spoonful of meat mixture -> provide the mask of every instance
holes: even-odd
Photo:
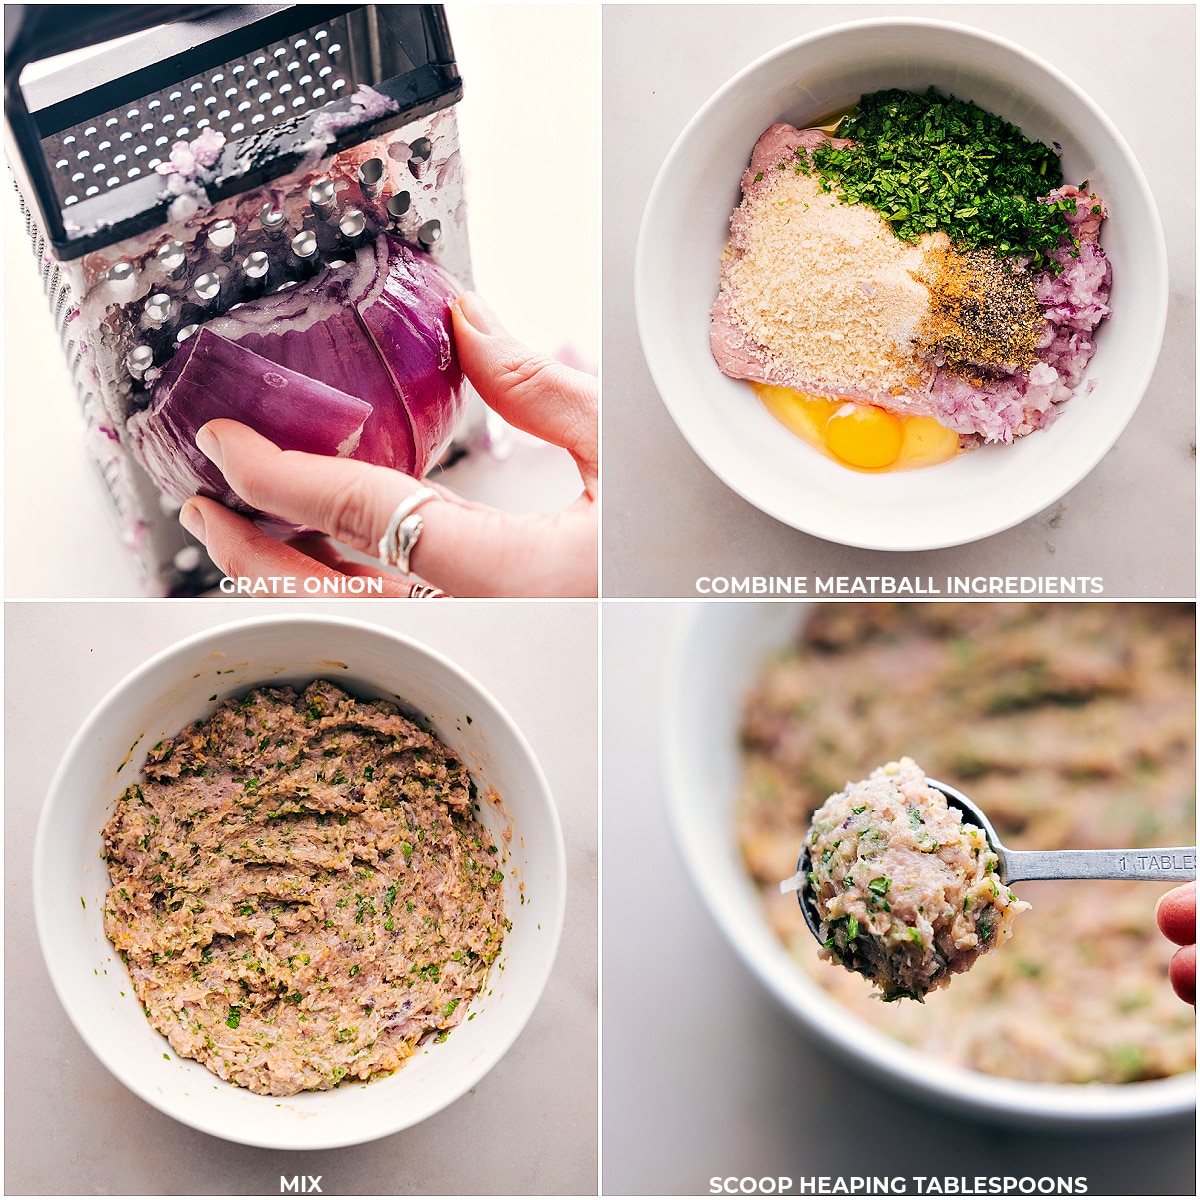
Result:
[[[1012,937],[1015,917],[1031,905],[1018,899],[1009,885],[1029,879],[1120,879],[1185,881],[1196,877],[1196,849],[1015,851],[1003,847],[985,814],[958,790],[928,778],[913,760],[906,757],[876,769],[866,780],[849,784],[816,811],[793,877],[780,885],[782,891],[796,890],[807,924],[821,944],[820,955],[877,983],[883,1000],[922,999]]]

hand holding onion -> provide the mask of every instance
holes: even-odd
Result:
[[[453,303],[452,318],[459,363],[481,398],[512,425],[570,451],[580,472],[584,491],[576,502],[558,514],[511,514],[468,502],[437,486],[445,502],[431,501],[420,508],[424,530],[410,557],[413,573],[454,595],[581,596],[597,594],[598,403],[596,379],[532,352],[507,334],[479,296],[467,293]],[[248,506],[323,532],[335,540],[373,555],[393,511],[422,483],[405,473],[355,460],[282,449],[238,421],[218,419],[207,422],[196,435],[196,446],[217,466],[231,488]],[[383,577],[385,595],[408,595],[412,584],[391,572],[346,561],[326,540],[312,537],[289,544],[272,539],[247,518],[210,499],[196,495],[184,505],[180,518],[228,577],[375,575]]]

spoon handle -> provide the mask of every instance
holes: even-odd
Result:
[[[1193,847],[1174,848],[1026,851],[1007,850],[1005,854],[1005,882],[1009,884],[1024,880],[1061,879],[1115,879],[1184,882],[1197,879],[1197,850]]]

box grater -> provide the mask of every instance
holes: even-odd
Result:
[[[149,386],[175,351],[206,321],[241,303],[342,265],[384,229],[432,255],[467,288],[471,277],[455,107],[463,91],[441,5],[231,5],[5,6],[5,80],[10,162],[51,310],[85,416],[89,442],[122,539],[149,595],[196,595],[215,587],[221,574],[176,522],[178,506],[159,493],[123,441],[126,418],[149,401]]]

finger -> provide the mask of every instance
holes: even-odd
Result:
[[[288,543],[294,548],[342,575],[372,578],[376,576],[394,580],[398,578],[394,573],[344,557],[330,540],[322,535],[294,538]],[[399,577],[401,582],[408,583],[416,594],[443,597],[447,594],[419,580]]]
[[[196,497],[186,502],[180,514],[181,524],[205,545],[213,561],[227,578],[279,579],[278,594],[285,594],[285,580],[293,581],[286,594],[306,595],[303,580],[311,579],[339,581],[344,573],[315,560],[296,548],[269,537],[246,518],[225,508],[214,500]],[[372,589],[371,594],[406,598],[412,591],[412,583],[393,575],[379,572],[381,590]]]
[[[508,335],[485,302],[475,292],[459,296],[451,308],[458,356],[466,375],[483,400],[512,425],[569,451],[576,461],[589,496],[595,496],[598,476],[598,384],[596,378],[536,353]]]
[[[398,472],[352,460],[284,451],[239,422],[223,419],[209,422],[197,434],[197,445],[221,469],[229,485],[247,504],[295,523],[320,529],[337,541],[374,555],[396,506],[420,486],[431,486],[444,498],[419,507],[424,529],[410,556],[410,567],[414,573],[452,595],[595,595],[586,574],[562,575],[562,564],[579,558],[578,533],[587,516],[574,509],[553,518],[542,514],[513,515],[484,507],[463,507],[448,489],[423,484]],[[594,582],[595,564],[590,565],[590,577]]]
[[[1196,945],[1184,946],[1174,954],[1169,967],[1169,977],[1176,994],[1187,1003],[1195,1005]]]
[[[1186,946],[1196,942],[1196,883],[1189,883],[1165,893],[1158,902],[1155,915],[1159,927],[1164,936],[1177,944]]]

